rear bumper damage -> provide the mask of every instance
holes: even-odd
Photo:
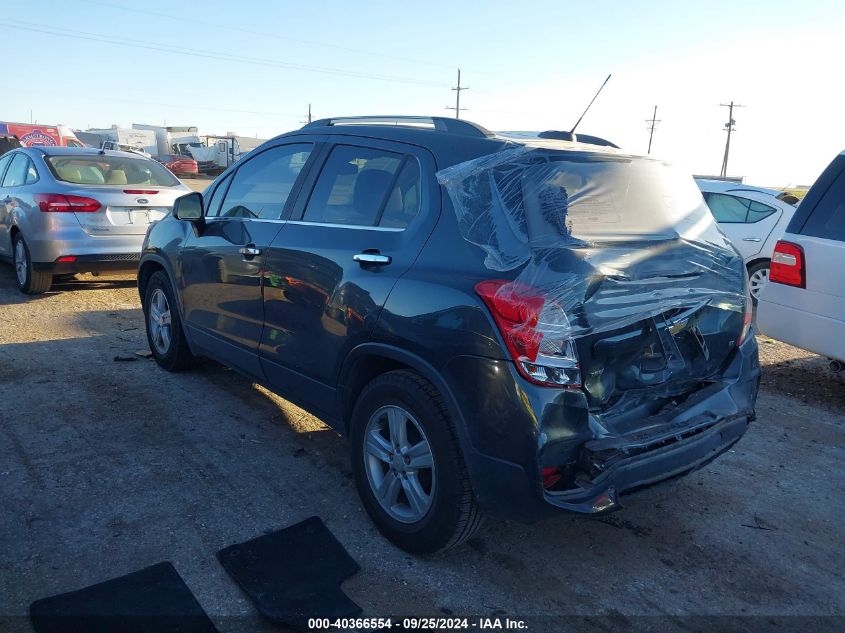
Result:
[[[752,334],[735,352],[717,381],[705,385],[676,405],[668,404],[657,414],[641,418],[632,433],[599,436],[603,420],[588,408],[586,396],[577,390],[552,390],[527,384],[506,362],[464,358],[450,365],[450,372],[464,384],[498,382],[494,388],[500,395],[494,398],[489,391],[471,402],[458,400],[463,419],[473,418],[467,428],[471,446],[464,452],[478,500],[488,513],[529,523],[565,511],[594,515],[619,509],[625,494],[688,474],[713,460],[729,449],[740,439],[755,418],[755,405],[760,375],[757,344]],[[568,483],[560,489],[546,489],[541,473],[545,467],[569,465],[562,479]]]

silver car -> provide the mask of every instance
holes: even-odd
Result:
[[[0,157],[0,258],[13,262],[19,289],[29,295],[49,291],[54,276],[88,272],[133,272],[137,270],[142,243],[149,224],[162,218],[171,210],[175,199],[191,191],[158,162],[133,153],[82,148],[50,147],[19,148]]]

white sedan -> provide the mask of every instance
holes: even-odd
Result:
[[[771,259],[775,244],[782,236],[796,209],[797,198],[781,191],[750,186],[728,181],[697,179],[697,183],[717,223],[743,257],[748,270],[751,295],[756,305],[761,290],[768,280]]]

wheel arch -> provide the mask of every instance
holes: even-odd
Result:
[[[761,263],[771,263],[771,257],[759,256],[755,256],[754,258],[745,263],[746,269],[749,270],[754,266]]]
[[[437,369],[423,358],[406,350],[382,343],[365,343],[353,349],[347,356],[340,370],[338,382],[338,401],[340,418],[344,434],[348,436],[352,412],[357,398],[364,386],[380,375],[395,370],[411,370],[430,382],[440,394],[455,425],[461,447],[464,451],[469,446],[464,419],[448,384]]]

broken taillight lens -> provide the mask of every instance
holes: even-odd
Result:
[[[477,284],[474,288],[489,309],[519,372],[530,381],[539,385],[577,387],[581,385],[580,372],[574,342],[568,335],[569,321],[563,309],[553,301],[548,301],[544,293],[537,289],[514,282],[502,280],[486,280]]]

